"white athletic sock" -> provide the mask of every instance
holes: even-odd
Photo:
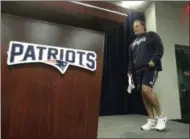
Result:
[[[165,116],[163,112],[162,114],[157,117],[161,118]]]

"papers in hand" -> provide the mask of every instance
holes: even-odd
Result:
[[[128,89],[127,90],[129,94],[130,94],[135,87],[134,84],[132,77],[132,75],[128,75],[128,84],[129,82]]]

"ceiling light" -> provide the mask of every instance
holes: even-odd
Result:
[[[139,6],[145,1],[123,1],[119,4],[123,7],[128,8],[134,8]]]

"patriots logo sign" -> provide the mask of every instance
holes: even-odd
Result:
[[[90,51],[82,50],[67,48],[51,46],[22,42],[15,41],[11,41],[9,44],[9,48],[7,54],[8,55],[7,62],[8,65],[15,65],[27,63],[42,63],[50,65],[54,67],[59,70],[62,74],[64,74],[70,65],[86,69],[91,71],[95,71],[96,69],[96,60],[97,56],[95,52]]]

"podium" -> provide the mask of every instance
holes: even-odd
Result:
[[[97,132],[99,109],[99,101],[101,89],[102,63],[102,50],[104,47],[104,35],[93,31],[61,25],[44,23],[37,20],[22,18],[10,15],[2,15],[2,43],[1,47],[2,51],[2,118],[2,133],[4,139],[15,138],[30,139],[56,139],[69,138],[96,137]],[[49,65],[41,63],[36,63],[12,65],[7,65],[7,53],[10,41],[14,41],[43,44],[48,45],[59,46],[59,47],[93,51],[97,53],[97,68],[95,71],[91,71],[78,67],[70,65],[64,74],[62,74],[55,68]]]
[[[2,139],[54,139],[77,138],[95,138],[97,135],[99,108],[99,103],[101,88],[102,66],[103,60],[104,34],[84,29],[76,28],[68,26],[46,23],[35,20],[8,15],[2,15],[2,42],[1,47],[2,53]],[[97,55],[97,67],[96,71],[88,71],[88,70],[73,66],[69,66],[66,72],[62,74],[55,68],[49,65],[40,63],[23,64],[11,66],[7,65],[7,53],[10,41],[16,41],[49,45],[82,50],[94,51]]]

